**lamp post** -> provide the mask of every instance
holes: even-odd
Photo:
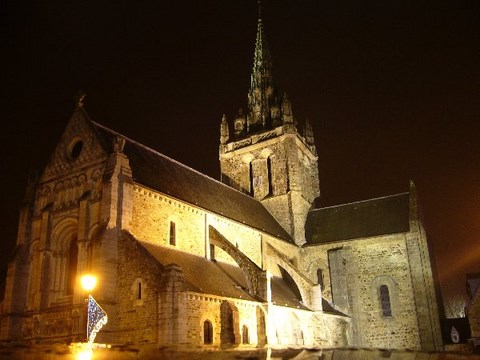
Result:
[[[96,285],[97,281],[96,277],[90,274],[86,274],[81,277],[81,284],[84,290],[88,293],[87,304],[87,326],[86,330],[87,336],[87,340],[88,344],[92,344],[95,338],[98,331],[107,323],[108,319],[107,314],[100,306],[96,301],[91,294]]]

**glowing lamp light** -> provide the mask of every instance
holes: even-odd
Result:
[[[95,276],[91,275],[88,274],[81,277],[81,284],[83,289],[89,292],[93,290],[95,288],[97,280]]]
[[[75,354],[76,356],[76,360],[91,360],[92,358],[93,353],[92,349],[85,349],[81,351],[80,351]]]
[[[92,360],[93,358],[93,349],[91,344],[83,343],[75,343],[70,345],[71,350],[73,357],[74,360]]]

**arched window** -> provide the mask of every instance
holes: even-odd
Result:
[[[212,344],[213,342],[213,328],[212,324],[209,320],[205,320],[204,323],[203,327],[204,333],[204,344]]]
[[[70,244],[68,258],[68,267],[67,272],[68,270],[67,285],[67,292],[68,296],[73,294],[76,281],[77,269],[78,248],[77,244],[75,240],[72,240]]]
[[[383,315],[386,317],[391,317],[392,315],[391,306],[391,302],[389,290],[387,285],[381,285],[379,289],[380,295],[380,299]]]
[[[248,327],[245,325],[243,325],[242,328],[242,343],[245,344],[249,344],[249,336]]]

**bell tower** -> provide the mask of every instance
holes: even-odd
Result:
[[[299,132],[298,125],[293,114],[291,104],[286,94],[279,95],[273,81],[272,64],[261,16],[259,15],[250,88],[248,94],[248,106],[246,114],[240,109],[231,125],[224,114],[220,128],[220,146],[219,153],[222,181],[236,189],[252,196],[259,200],[292,237],[299,246],[305,242],[305,223],[307,215],[315,200],[320,195],[318,171],[318,161],[311,124],[306,120],[303,132]]]

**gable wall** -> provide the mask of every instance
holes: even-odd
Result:
[[[21,323],[15,325],[15,335],[6,335],[11,338],[40,339],[47,341],[57,341],[61,339],[78,340],[83,338],[84,305],[85,293],[81,288],[79,281],[75,281],[71,290],[69,278],[76,279],[89,270],[89,262],[99,255],[97,246],[92,246],[91,259],[87,253],[87,246],[100,243],[98,231],[101,226],[102,190],[102,180],[107,156],[90,125],[81,110],[77,109],[68,124],[40,179],[36,183],[29,203],[24,206],[30,214],[20,226],[18,243],[22,245],[22,257],[17,257],[12,264],[12,269],[20,265],[23,272],[22,279],[10,277],[7,281],[15,283],[15,306],[24,313]],[[76,251],[76,272],[72,274],[70,265],[71,249]],[[73,146],[79,146],[73,155]],[[12,306],[4,312],[13,311]],[[8,298],[13,299],[13,295],[9,293]]]

